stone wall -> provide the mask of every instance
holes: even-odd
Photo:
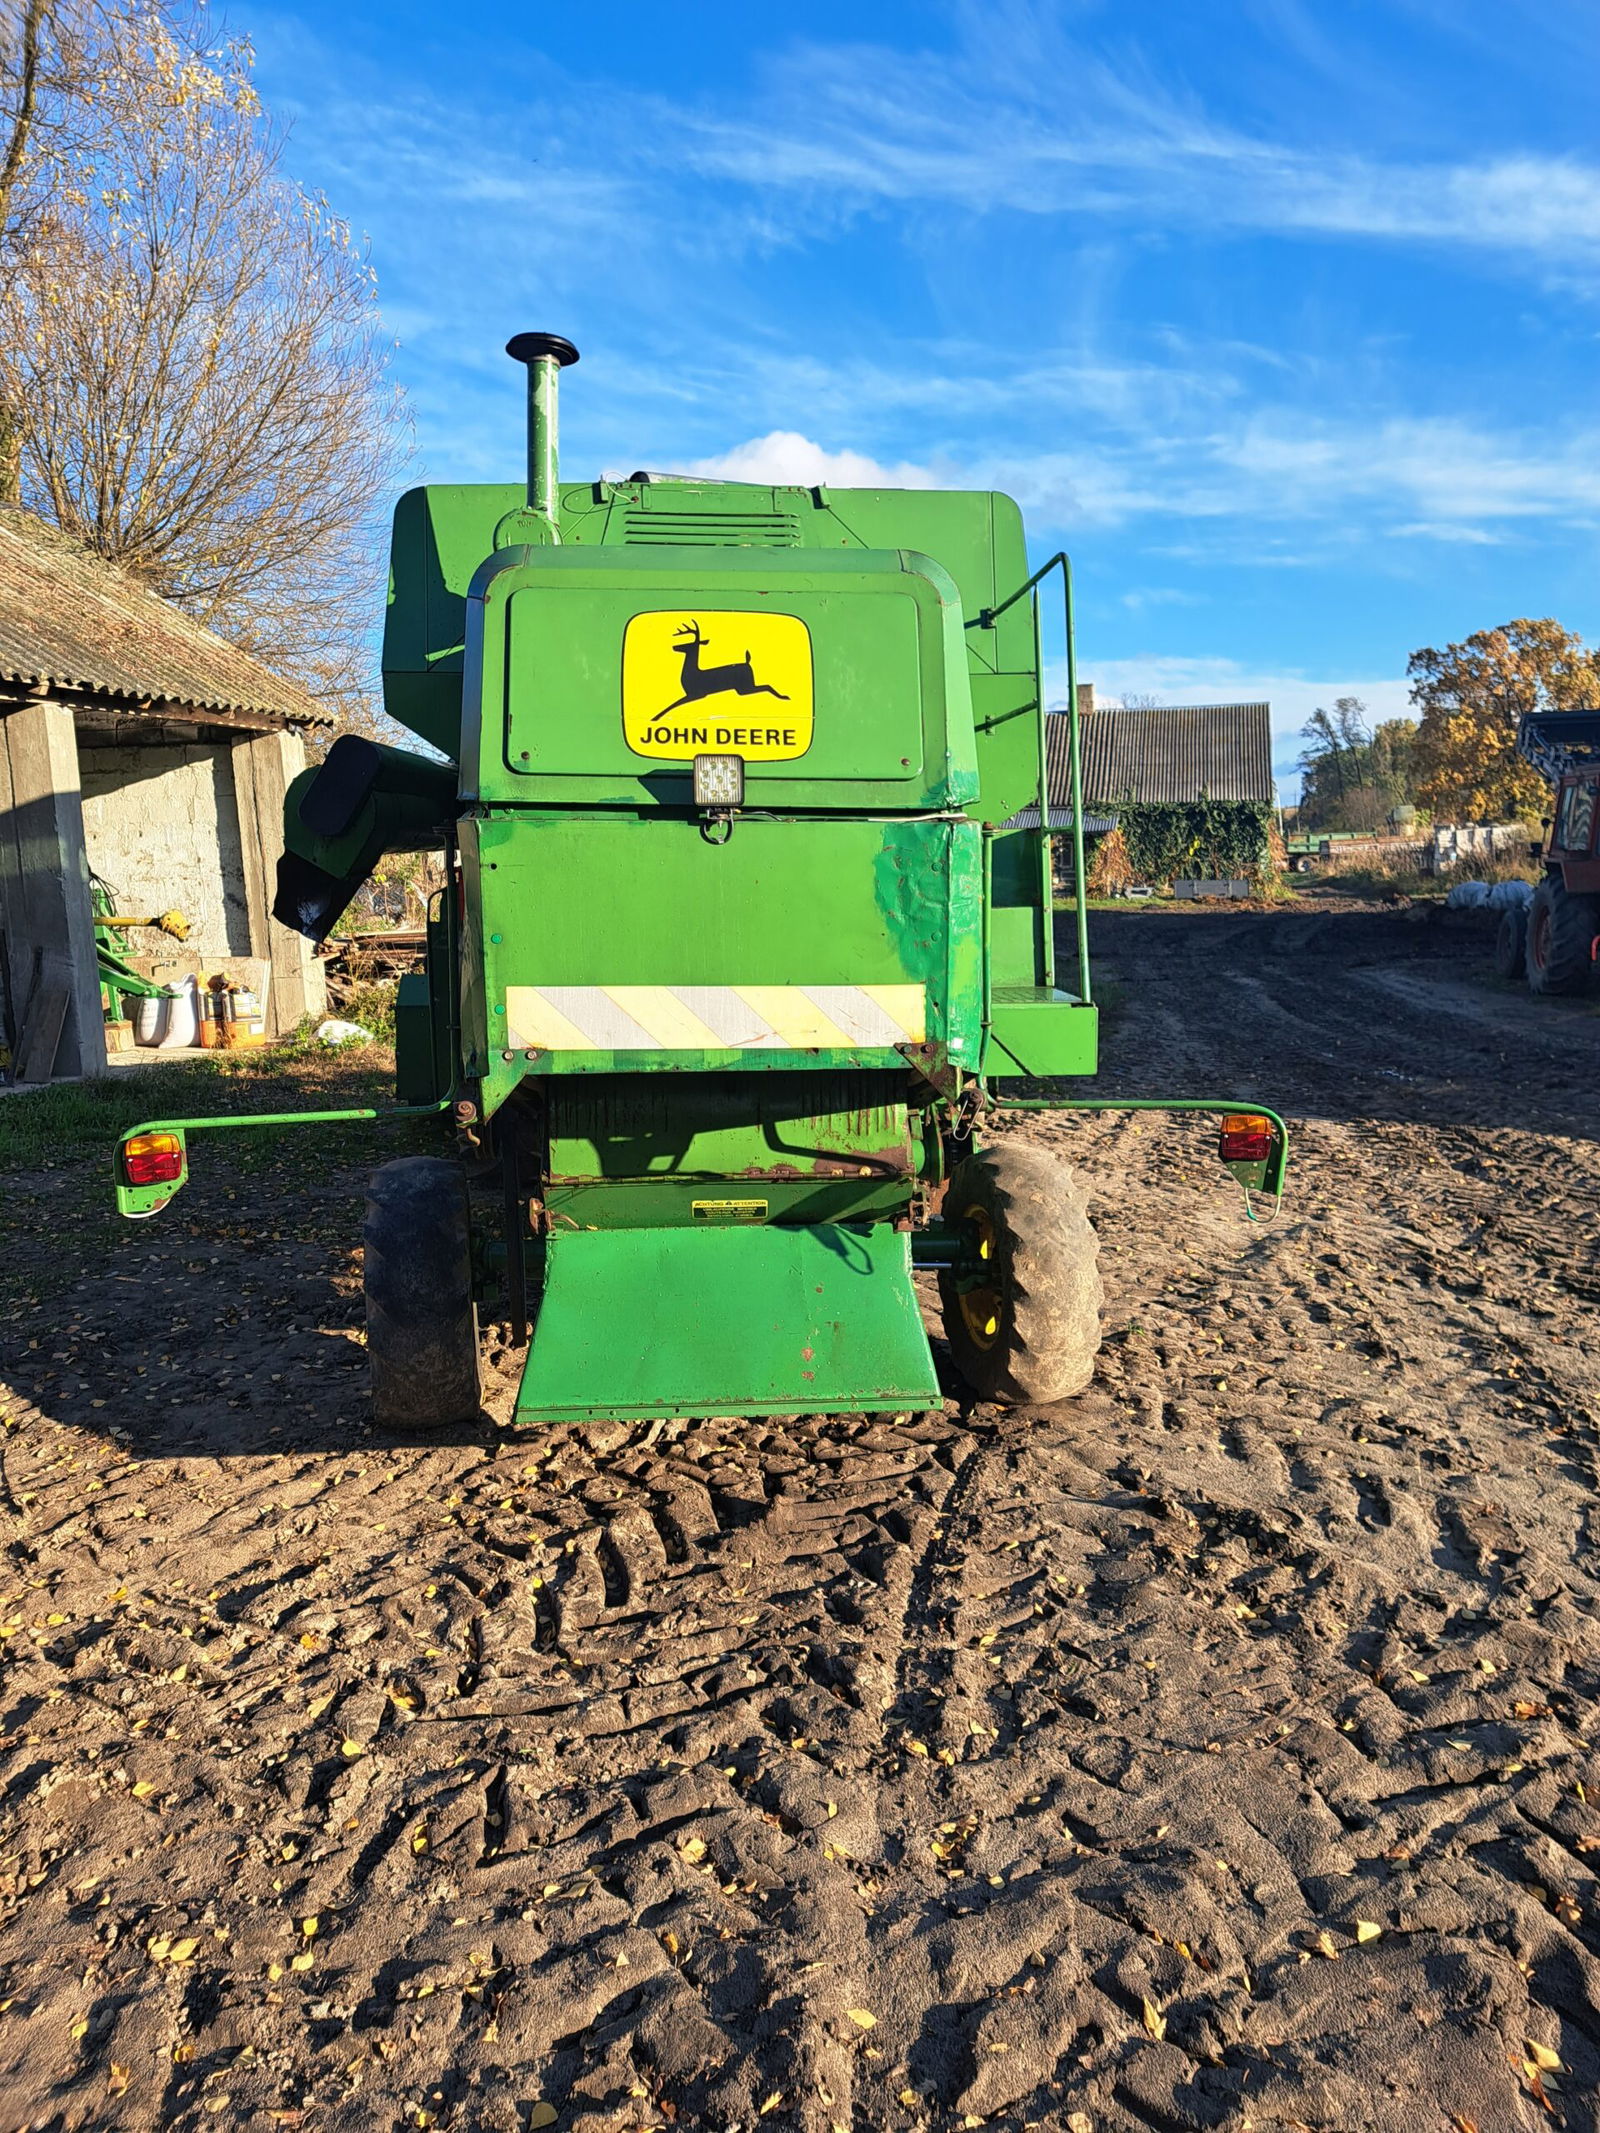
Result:
[[[203,955],[248,954],[252,947],[241,832],[229,743],[98,745],[86,735],[80,737],[79,764],[85,841],[90,867],[113,888],[120,912],[153,914],[176,908],[191,922],[190,943]],[[145,939],[136,935],[130,945],[142,948]]]

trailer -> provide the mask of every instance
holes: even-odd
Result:
[[[1221,1115],[1220,1151],[1254,1216],[1279,1204],[1289,1145],[1282,1119],[1258,1101],[1198,1094],[1139,1101],[1072,1092],[1096,1072],[1099,1032],[1089,970],[1070,563],[1059,553],[1031,571],[1018,507],[998,493],[752,485],[653,474],[563,483],[557,472],[557,381],[578,351],[560,335],[526,332],[507,345],[528,371],[527,485],[426,486],[395,510],[384,661],[385,707],[431,754],[345,735],[289,792],[275,915],[314,940],[326,938],[381,855],[441,849],[447,881],[429,910],[424,969],[400,982],[395,1118],[436,1118],[441,1152],[386,1163],[372,1179],[362,1241],[375,1416],[390,1427],[446,1425],[478,1412],[478,1315],[492,1310],[526,1352],[514,1420],[529,1426],[617,1418],[917,1409],[943,1397],[912,1276],[935,1269],[950,1360],[977,1397],[1026,1406],[1069,1398],[1090,1380],[1100,1336],[1096,1242],[1082,1182],[1052,1154],[984,1129],[1005,1112],[1177,1109]],[[1047,826],[1041,597],[1057,587],[1067,660],[1076,932],[1057,970],[1050,829],[1008,826],[1032,802]],[[149,1122],[123,1138],[115,1162],[119,1208],[151,1215],[183,1185],[194,1133],[371,1118],[347,1112]]]

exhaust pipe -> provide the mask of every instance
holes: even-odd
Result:
[[[547,522],[553,540],[558,540],[558,370],[579,361],[579,350],[566,338],[547,332],[522,332],[506,343],[506,354],[527,366],[527,506]]]

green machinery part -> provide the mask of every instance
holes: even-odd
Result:
[[[1031,572],[1016,504],[990,492],[851,490],[654,478],[563,484],[556,473],[556,379],[578,354],[558,335],[528,334],[508,348],[529,370],[526,487],[425,487],[401,499],[395,514],[384,652],[385,708],[429,753],[346,736],[289,791],[276,916],[322,938],[384,852],[442,848],[447,885],[430,910],[424,970],[402,981],[397,1007],[398,1116],[449,1115],[468,1168],[500,1180],[505,1307],[516,1340],[535,1292],[518,1420],[919,1407],[938,1395],[911,1271],[938,1265],[957,1289],[972,1224],[942,1196],[991,1108],[1154,1109],[1160,1100],[1006,1095],[1020,1081],[1093,1075],[1099,1046],[1088,958],[1071,568],[1062,554]],[[1058,975],[1043,686],[1047,627],[1065,649],[1075,927]],[[1281,1194],[1288,1134],[1267,1114],[1271,1138],[1237,1174],[1247,1193]],[[1260,1104],[1183,1096],[1173,1108],[1263,1113]],[[176,1190],[119,1179],[119,1201]]]

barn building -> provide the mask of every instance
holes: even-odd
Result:
[[[329,723],[302,691],[19,505],[0,505],[0,1001],[6,1041],[20,1079],[64,1078],[101,1072],[107,1062],[91,897],[91,873],[114,892],[118,912],[182,910],[190,929],[183,956],[192,971],[247,957],[269,979],[265,1004],[269,1035],[325,1010],[322,971],[306,941],[271,919],[285,789],[305,763],[305,735]]]

